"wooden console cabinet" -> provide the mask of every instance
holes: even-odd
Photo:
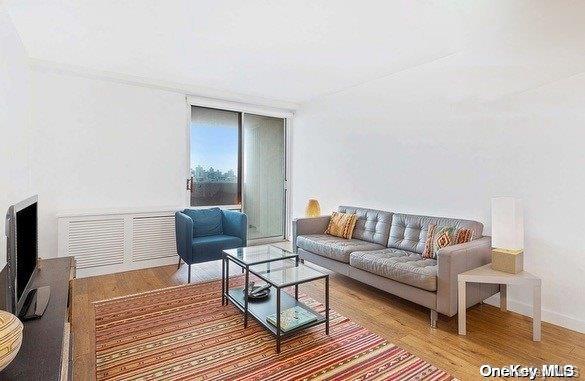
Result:
[[[19,352],[15,359],[0,374],[0,380],[66,380],[71,379],[71,342],[70,338],[71,296],[71,288],[75,274],[75,262],[72,256],[62,258],[44,259],[39,262],[40,268],[35,275],[33,287],[50,286],[50,300],[44,315],[39,319],[24,322],[23,341]],[[5,282],[0,282],[4,288]]]

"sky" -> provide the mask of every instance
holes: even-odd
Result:
[[[207,126],[200,124],[191,123],[191,168],[195,168],[195,166],[200,165],[207,169],[211,166],[215,169],[225,172],[231,169],[237,172],[238,136],[238,132],[237,128],[231,127]]]

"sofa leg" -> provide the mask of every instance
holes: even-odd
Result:
[[[188,268],[188,283],[191,283],[191,266],[189,263]]]
[[[181,264],[181,259],[179,256],[178,265],[177,269],[179,269]]]
[[[430,322],[431,328],[435,328],[437,327],[437,323],[438,315],[437,311],[434,310],[430,310]]]

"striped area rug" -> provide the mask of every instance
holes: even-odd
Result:
[[[221,306],[221,280],[207,283],[179,286],[95,303],[95,332],[96,378],[102,380],[297,380],[305,379],[320,380],[454,380],[452,376],[376,335],[331,310],[330,336],[326,336],[322,325],[305,330],[283,342],[281,355],[276,353],[274,337],[251,318],[247,329],[243,328],[243,315],[234,306]],[[304,296],[303,301],[318,311],[323,309],[322,305]]]

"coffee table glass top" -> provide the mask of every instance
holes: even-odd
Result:
[[[236,261],[248,265],[259,264],[291,258],[296,258],[298,254],[270,245],[265,245],[263,246],[256,246],[246,247],[224,250],[224,252],[227,256]]]
[[[284,287],[306,282],[326,277],[328,275],[300,263],[298,266],[283,268],[276,270],[266,270],[261,266],[255,266],[250,269],[252,274],[257,276],[276,287]]]

